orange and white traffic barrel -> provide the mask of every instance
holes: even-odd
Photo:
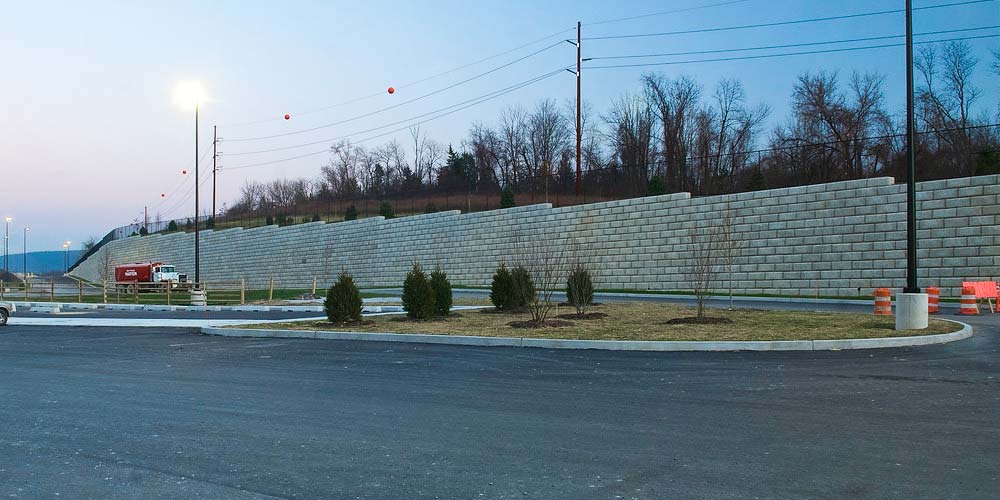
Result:
[[[887,288],[879,288],[875,290],[874,297],[874,315],[892,315],[891,296],[891,291]]]
[[[978,315],[979,313],[978,307],[976,300],[975,289],[972,287],[963,287],[962,290],[960,304],[960,313],[964,315]]]
[[[926,290],[928,297],[928,314],[935,314],[939,313],[939,303],[940,291],[939,287],[935,286],[929,286]]]

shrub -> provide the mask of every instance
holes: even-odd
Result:
[[[442,316],[448,316],[453,302],[453,297],[451,285],[445,272],[438,266],[430,276],[430,284],[433,291],[434,299],[434,308],[437,315]]]
[[[358,217],[358,213],[357,209],[353,204],[347,208],[345,212],[344,219],[346,221],[356,220]]]
[[[391,219],[395,217],[394,210],[392,204],[386,201],[385,201],[380,204],[380,215],[387,219]]]
[[[214,218],[210,217],[211,218],[206,219],[205,226],[206,229],[213,229],[214,227]]]
[[[536,300],[536,290],[531,276],[527,269],[521,265],[511,270],[512,309],[523,309]]]
[[[343,270],[339,276],[338,280],[328,291],[324,304],[329,322],[342,323],[361,320],[362,302],[361,295],[350,274]]]
[[[149,234],[147,229],[146,227],[142,227],[141,229],[140,227],[139,234],[140,236],[144,236]]]
[[[514,193],[512,189],[508,186],[503,189],[501,193],[500,204],[500,208],[510,208],[515,207]]]
[[[274,224],[274,219],[270,215],[266,217],[265,224],[269,226]]]
[[[430,282],[418,263],[414,263],[411,271],[407,273],[403,286],[402,299],[403,307],[409,317],[417,319],[426,319],[432,317],[435,312],[435,294]]]
[[[510,272],[502,261],[493,275],[491,285],[490,299],[495,308],[502,311],[510,310],[512,308],[513,294],[513,286]]]
[[[167,230],[170,231],[176,231],[178,230],[178,226],[176,222],[177,221],[171,220],[168,224]]]
[[[652,196],[665,194],[667,190],[665,182],[661,176],[656,176],[649,180],[647,191],[647,195]]]
[[[317,222],[321,221],[320,215],[316,214],[315,213],[312,217],[311,222]]]
[[[427,214],[435,213],[439,211],[438,207],[432,202],[428,202],[425,208],[424,213]]]
[[[591,277],[589,272],[582,263],[578,263],[573,266],[570,272],[567,282],[567,300],[576,310],[578,314],[584,314],[586,311],[586,307],[592,304],[594,291]]]

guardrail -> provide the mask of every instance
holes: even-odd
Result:
[[[316,297],[318,280],[314,278],[308,281],[282,281],[272,278],[262,284],[257,282],[256,287],[249,286],[245,280],[234,281],[208,281],[199,283],[157,282],[124,282],[108,281],[97,283],[56,281],[50,280],[0,281],[0,300],[43,302],[66,302],[118,304],[179,305],[191,305],[191,288],[205,290],[207,305],[244,305],[250,303],[282,301],[307,297]]]

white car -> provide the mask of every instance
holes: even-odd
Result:
[[[0,301],[0,326],[6,325],[9,318],[16,310],[16,306],[10,302]]]

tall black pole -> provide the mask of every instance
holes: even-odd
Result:
[[[216,207],[216,195],[217,191],[216,187],[217,167],[217,126],[213,126],[213,168],[212,172],[213,176],[212,205],[212,221],[217,216]]]
[[[196,284],[200,283],[200,249],[199,206],[199,160],[198,121],[199,107],[200,103],[196,103],[195,110],[195,202],[195,218],[194,222],[195,236],[194,246],[195,250],[195,273],[194,280]]]
[[[907,212],[907,280],[904,293],[920,293],[917,278],[917,234],[916,211],[916,177],[914,151],[915,143],[914,105],[913,60],[912,15],[912,0],[906,0],[906,76],[907,90],[906,99],[907,107],[906,142],[907,196],[906,204]]]
[[[582,61],[581,38],[581,28],[582,24],[578,20],[577,29],[577,65],[576,108],[576,165],[575,194],[579,196],[581,193],[582,174],[581,159],[581,132],[581,65]]]
[[[23,276],[21,281],[26,281],[28,273],[27,272],[26,246],[27,234],[30,228],[26,227],[24,228],[22,258],[23,256],[22,269]]]

